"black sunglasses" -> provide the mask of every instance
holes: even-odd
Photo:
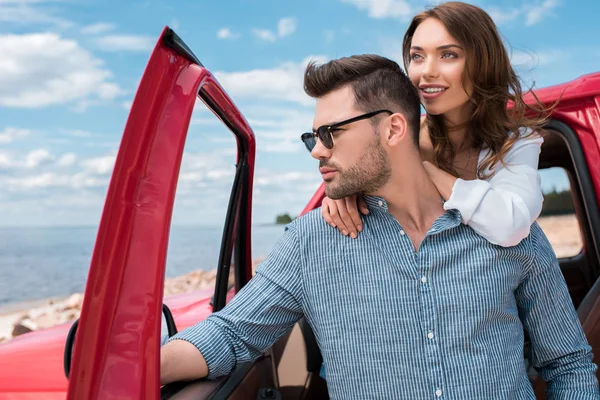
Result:
[[[331,125],[324,125],[312,132],[302,133],[301,139],[310,153],[316,145],[316,139],[318,138],[327,149],[332,149],[334,144],[332,134],[335,131],[340,127],[360,120],[372,118],[378,114],[385,112],[392,114],[394,113],[392,111],[383,109],[383,110],[374,111],[351,118]]]

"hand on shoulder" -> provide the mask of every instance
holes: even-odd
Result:
[[[354,195],[345,198],[336,200],[326,197],[323,200],[321,209],[322,215],[326,222],[333,227],[338,229],[345,236],[349,235],[353,238],[357,237],[358,233],[362,231],[362,222],[359,213],[359,209],[362,214],[369,214],[368,208],[362,196]]]

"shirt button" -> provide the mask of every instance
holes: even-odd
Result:
[[[425,284],[427,282],[427,278],[424,276],[422,276],[421,279],[420,279],[423,284]]]
[[[434,333],[430,331],[427,335],[428,339],[433,339],[434,337]]]
[[[435,392],[435,394],[437,397],[441,397],[442,395],[442,391],[441,389],[437,389]]]
[[[383,206],[383,201],[379,200],[378,203],[378,204],[380,207]]]
[[[404,236],[405,235],[405,231],[404,230],[400,230],[399,234],[400,232],[400,235]]]

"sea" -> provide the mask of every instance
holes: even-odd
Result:
[[[0,312],[23,308],[45,299],[65,297],[73,293],[84,291],[98,227],[30,227],[0,228]],[[175,277],[198,269],[211,270],[217,266],[223,227],[191,226],[173,226],[170,231],[166,270],[166,277]],[[284,225],[259,225],[252,228],[252,253],[254,259],[266,256],[277,241],[284,234]]]

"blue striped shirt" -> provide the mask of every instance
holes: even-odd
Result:
[[[492,245],[460,221],[460,214],[454,210],[448,211],[437,219],[416,251],[397,220],[387,212],[387,205],[381,197],[367,197],[370,213],[363,217],[363,232],[355,239],[344,236],[325,222],[318,209],[287,225],[285,234],[256,272],[255,276],[224,309],[172,338],[187,340],[200,350],[209,365],[209,378],[228,374],[240,363],[255,359],[289,330],[304,315],[314,331],[326,365],[328,389],[332,399],[536,399],[528,378],[524,356],[524,327],[528,332],[532,347],[532,363],[548,383],[549,399],[599,399],[600,395],[590,348],[583,333],[551,245],[537,224],[533,224],[530,236],[514,247],[506,248]]]

